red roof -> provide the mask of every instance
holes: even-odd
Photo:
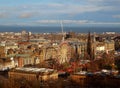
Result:
[[[29,42],[18,42],[19,46],[20,45],[24,44],[25,45],[29,44]]]

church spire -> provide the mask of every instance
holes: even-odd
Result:
[[[93,50],[92,52],[92,48],[91,35],[89,31],[88,35],[87,48],[87,52],[88,56],[92,61],[93,57],[92,54]]]

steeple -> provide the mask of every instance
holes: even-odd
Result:
[[[93,55],[92,51],[93,53],[92,48],[91,35],[89,31],[88,35],[87,48],[87,52],[88,56],[90,59],[91,61],[93,58],[92,53]]]

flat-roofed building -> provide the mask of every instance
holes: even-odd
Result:
[[[39,80],[42,81],[40,80],[45,81],[50,80],[50,79],[54,80],[58,79],[58,72],[57,71],[53,69],[43,68],[36,68],[28,67],[30,68],[20,67],[22,68],[17,68],[13,69],[10,71],[9,71],[8,75],[9,73],[9,78],[11,79],[15,79],[24,78],[28,80]]]

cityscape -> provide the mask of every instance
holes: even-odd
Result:
[[[103,34],[91,33],[92,32],[84,33],[85,34],[81,33],[70,32],[66,33],[62,31],[61,33],[41,33],[34,34],[30,32],[23,30],[23,31],[16,33],[12,32],[8,32],[0,33],[0,69],[1,79],[0,86],[4,88],[38,88],[62,88],[68,87],[72,88],[77,87],[77,88],[86,87],[86,88],[91,87],[117,87],[119,86],[120,78],[119,72],[120,68],[120,40],[119,33],[111,32],[107,32]],[[57,82],[59,81],[62,83],[57,85],[56,82]],[[64,81],[66,82],[64,85]],[[6,86],[6,82],[8,82],[7,84]],[[95,80],[97,81],[92,81]]]
[[[1,1],[0,6],[0,88],[120,88],[120,10],[117,8],[120,8],[119,4],[120,2],[119,0],[95,0],[71,0],[67,1],[55,0],[41,0],[21,1],[16,2],[15,0],[11,1],[8,0],[4,1],[0,0]]]

